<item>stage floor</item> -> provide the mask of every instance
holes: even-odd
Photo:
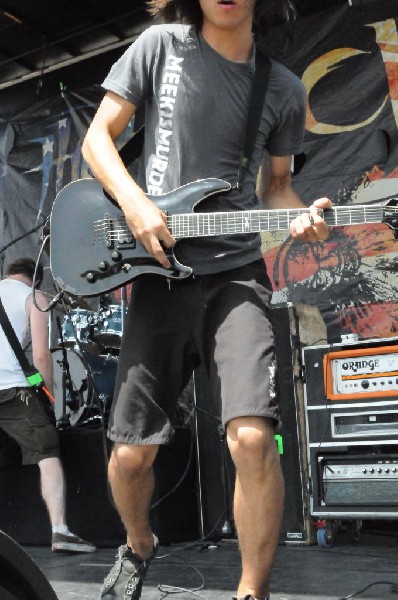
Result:
[[[347,596],[352,597],[368,585],[383,582],[354,597],[378,600],[398,598],[398,533],[371,531],[362,531],[359,543],[350,543],[344,531],[339,532],[332,548],[325,548],[318,546],[279,546],[272,577],[272,589],[271,600],[341,600]],[[182,600],[201,598],[208,600],[231,600],[240,569],[238,549],[236,540],[223,540],[206,550],[198,543],[194,545],[188,544],[162,546],[155,562],[151,565],[142,594],[142,600],[160,600],[176,588],[184,589],[176,597]],[[113,563],[116,549],[100,549],[96,553],[78,556],[54,554],[46,547],[25,547],[24,551],[36,562],[51,584],[60,600],[97,600],[101,583]],[[391,582],[397,586],[395,592],[391,592]]]

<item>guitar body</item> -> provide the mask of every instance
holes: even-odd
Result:
[[[144,273],[160,274],[175,279],[182,279],[190,275],[192,270],[178,262],[171,249],[166,252],[172,266],[169,270],[164,268],[146,252],[145,248],[127,232],[124,239],[114,232],[113,222],[123,222],[124,216],[119,207],[107,196],[99,182],[90,178],[75,181],[64,187],[57,196],[52,207],[50,226],[52,232],[50,250],[50,266],[53,277],[60,288],[76,296],[94,296],[119,288]],[[173,215],[191,213],[199,202],[210,195],[229,191],[232,185],[220,179],[212,178],[190,183],[162,196],[148,196],[163,211]]]

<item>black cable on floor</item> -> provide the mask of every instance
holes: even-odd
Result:
[[[339,600],[349,600],[363,593],[372,587],[378,585],[387,585],[391,586],[391,590],[389,590],[393,593],[398,593],[398,584],[397,582],[385,581],[377,581],[368,585],[364,588],[346,596],[336,599]]]
[[[164,584],[159,584],[158,589],[162,594],[161,599],[165,598],[170,594],[185,593],[189,593],[194,595],[205,600],[204,596],[198,593],[199,591],[203,589],[205,584],[205,580],[203,574],[193,565],[182,557],[178,556],[173,553],[169,553],[155,558],[159,560],[166,558],[175,558],[185,563],[196,572],[199,576],[201,583],[197,587],[191,588],[186,588]]]

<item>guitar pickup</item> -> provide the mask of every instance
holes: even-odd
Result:
[[[116,247],[121,250],[134,249],[136,248],[136,241],[135,239],[131,234],[129,239],[121,239],[123,240],[118,239],[117,242]]]
[[[135,249],[136,245],[136,241],[130,230],[127,225],[124,217],[116,220],[116,222],[113,222],[112,234],[112,238],[115,242],[116,249],[121,250]]]

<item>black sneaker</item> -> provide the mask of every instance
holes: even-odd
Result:
[[[158,551],[159,545],[158,540],[154,534],[154,546],[151,554],[144,560],[132,551],[126,544],[119,547],[115,563],[104,582],[100,592],[100,599],[105,600],[139,600],[141,594],[143,582],[149,566]]]
[[[75,535],[68,535],[57,533],[52,533],[52,552],[61,552],[84,553],[90,553],[95,552],[96,548],[92,543],[86,541]]]

